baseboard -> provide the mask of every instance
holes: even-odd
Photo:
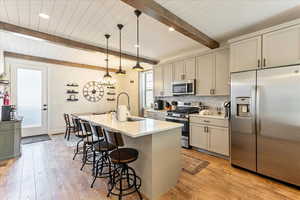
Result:
[[[52,135],[61,134],[65,132],[65,129],[51,129],[53,130],[48,130],[48,134]]]

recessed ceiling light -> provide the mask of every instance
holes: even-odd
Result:
[[[39,13],[39,15],[41,18],[48,19],[50,18],[49,15],[43,13]]]
[[[174,31],[176,30],[172,27],[169,27],[169,31]]]
[[[135,45],[134,44],[135,48],[139,48],[140,46],[136,44]]]

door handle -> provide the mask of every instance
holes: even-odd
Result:
[[[266,67],[266,57],[265,59],[264,57],[263,62],[264,67]]]

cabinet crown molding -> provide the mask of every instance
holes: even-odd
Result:
[[[300,18],[297,19],[283,23],[273,26],[267,28],[254,32],[247,34],[241,35],[228,40],[229,45],[231,43],[232,43],[247,39],[248,39],[264,34],[275,31],[286,28],[298,25],[300,25]]]

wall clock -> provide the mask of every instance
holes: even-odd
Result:
[[[97,102],[101,100],[103,98],[104,94],[104,89],[101,83],[95,81],[91,81],[87,83],[86,83],[83,88],[83,95],[88,101],[93,102]]]

